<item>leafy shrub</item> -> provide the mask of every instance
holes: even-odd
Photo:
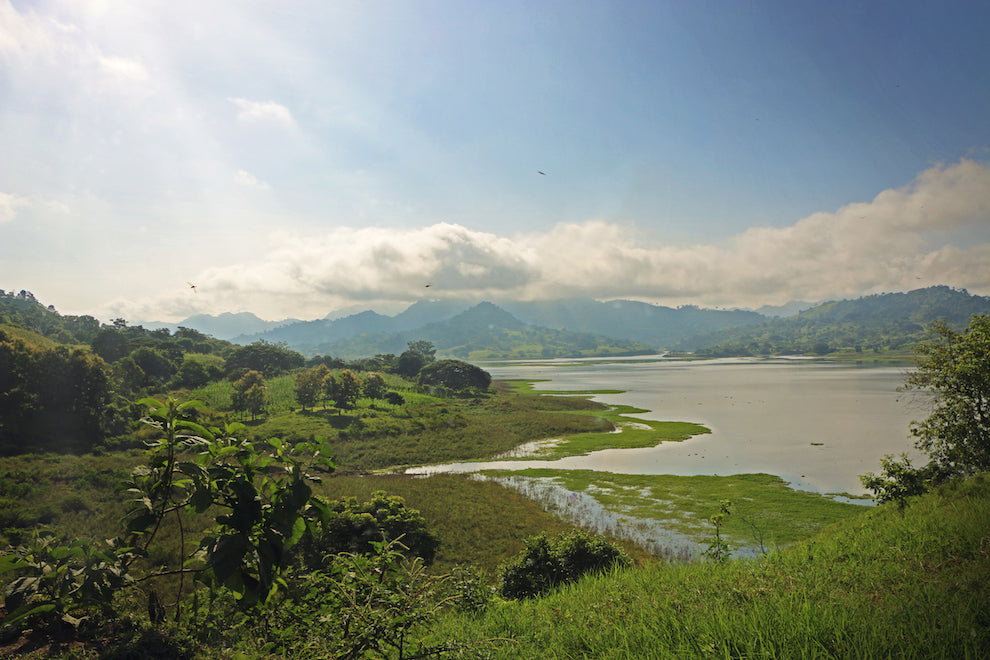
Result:
[[[310,568],[317,568],[324,564],[323,557],[344,553],[369,554],[373,552],[376,543],[397,541],[407,549],[407,554],[418,556],[428,565],[432,563],[440,544],[440,538],[429,530],[424,519],[418,510],[406,507],[402,497],[388,495],[383,491],[375,491],[369,502],[359,503],[355,497],[341,498],[331,501],[316,495],[310,502],[309,514],[316,524],[303,539],[303,560]]]
[[[544,534],[526,539],[524,551],[518,556],[504,563],[499,569],[500,593],[503,597],[515,599],[533,597],[546,593],[564,584],[576,581],[585,574],[593,574],[631,565],[631,560],[620,547],[600,536],[593,536],[578,530],[551,540]]]

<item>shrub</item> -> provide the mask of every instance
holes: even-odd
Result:
[[[631,560],[620,547],[600,536],[593,536],[578,530],[551,540],[544,533],[525,540],[525,549],[519,556],[504,563],[499,569],[500,593],[502,597],[515,599],[533,597],[546,593],[564,584],[576,581],[585,574],[593,574],[631,565]]]

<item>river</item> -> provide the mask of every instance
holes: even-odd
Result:
[[[496,379],[537,380],[536,390],[624,390],[619,394],[597,394],[591,398],[606,404],[625,404],[650,411],[633,417],[656,420],[696,422],[713,431],[682,442],[666,442],[652,448],[603,450],[584,456],[548,461],[522,460],[463,463],[423,468],[414,471],[475,471],[487,468],[520,469],[530,467],[550,467],[560,469],[591,469],[625,474],[720,475],[766,473],[780,476],[795,488],[826,493],[865,494],[858,475],[877,470],[884,454],[906,453],[917,457],[909,431],[909,422],[927,417],[927,403],[921,395],[896,391],[903,383],[907,367],[876,367],[798,359],[763,359],[675,360],[658,356],[654,358],[551,360],[489,363],[482,366]]]

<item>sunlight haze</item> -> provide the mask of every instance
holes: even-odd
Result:
[[[443,0],[418,2],[109,2],[0,0],[0,289],[27,290],[62,313],[142,321],[176,321],[197,314],[249,311],[267,319],[317,318],[342,309],[396,311],[421,299],[532,300],[573,297],[752,308],[946,285],[990,296],[990,4],[983,2],[488,2]]]

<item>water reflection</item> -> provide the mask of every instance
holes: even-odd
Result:
[[[489,364],[484,367],[497,379],[546,380],[535,384],[536,390],[624,390],[623,394],[605,394],[592,397],[606,404],[625,404],[650,410],[638,416],[646,419],[697,422],[713,431],[680,443],[664,443],[654,448],[605,450],[551,462],[509,460],[415,468],[420,473],[435,471],[474,471],[486,468],[517,469],[528,467],[599,470],[626,474],[723,475],[760,472],[778,475],[796,487],[826,493],[864,494],[858,475],[877,470],[884,454],[914,453],[908,424],[927,415],[925,402],[909,394],[899,394],[896,389],[904,383],[904,367],[865,367],[800,360],[764,360],[738,359],[699,361],[636,358],[625,360],[555,360]]]

